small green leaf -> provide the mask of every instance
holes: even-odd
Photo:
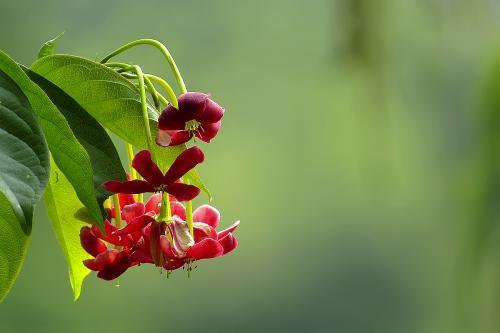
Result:
[[[127,142],[141,149],[147,149],[146,130],[142,120],[141,104],[139,91],[132,83],[114,71],[99,63],[80,57],[68,55],[52,55],[37,60],[31,65],[30,69],[47,79],[59,87],[76,101],[90,114],[104,126]],[[154,151],[163,169],[166,169],[181,152],[187,148],[184,144],[180,146],[167,148],[155,146]],[[186,175],[191,182],[210,195],[209,191],[201,181],[195,169]],[[150,124],[152,135],[156,136],[158,114],[154,108],[150,107],[149,112]]]
[[[68,265],[69,277],[75,300],[79,298],[83,281],[90,272],[82,263],[83,260],[91,258],[80,245],[79,233],[82,226],[87,224],[80,218],[78,212],[86,208],[80,202],[73,188],[68,180],[51,160],[51,174],[49,184],[45,192],[44,197],[48,213],[59,244],[63,252]]]
[[[0,194],[0,302],[4,299],[12,287],[21,269],[25,256],[29,238],[23,231],[15,213],[13,211],[9,201],[2,192]]]
[[[24,69],[32,80],[42,88],[66,119],[72,130],[78,140],[86,150],[91,160],[93,169],[94,188],[97,195],[97,200],[100,206],[103,207],[103,203],[110,193],[104,190],[101,185],[106,181],[111,179],[122,181],[126,181],[126,176],[118,153],[111,139],[103,127],[92,117],[75,101],[63,91],[52,83],[41,76],[28,69]]]
[[[56,45],[58,41],[64,34],[64,32],[62,32],[54,38],[44,43],[40,49],[38,54],[38,58],[41,58],[46,56],[51,55],[54,53]]]
[[[55,162],[71,183],[75,189],[81,202],[89,209],[89,212],[101,228],[103,227],[103,218],[100,207],[96,199],[96,194],[94,189],[93,174],[92,166],[89,155],[76,138],[66,120],[42,89],[32,82],[19,66],[8,57],[4,53],[0,52],[0,67],[10,78],[16,82],[28,99],[42,129]]]

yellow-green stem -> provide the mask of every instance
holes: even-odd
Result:
[[[120,206],[118,194],[115,194],[112,196],[115,214],[115,223],[116,227],[121,228],[122,226],[122,222]]]

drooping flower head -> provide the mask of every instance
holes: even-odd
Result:
[[[209,95],[199,92],[189,92],[180,96],[178,100],[178,109],[170,104],[167,107],[161,114],[158,121],[158,131],[156,139],[157,144],[164,146],[175,146],[187,142],[194,136],[205,142],[209,143],[217,134],[221,126],[221,119],[224,114],[225,109],[209,98]]]
[[[132,166],[145,180],[131,180],[123,182],[115,181],[109,181],[103,184],[103,188],[110,192],[116,193],[133,194],[164,191],[174,196],[181,201],[186,201],[191,200],[199,194],[200,190],[195,186],[178,182],[178,180],[197,165],[204,161],[204,153],[197,147],[191,147],[180,154],[173,163],[167,172],[163,174],[158,166],[154,163],[148,150],[141,151],[136,154],[132,162]]]

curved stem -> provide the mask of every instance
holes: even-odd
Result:
[[[175,93],[170,85],[166,81],[159,77],[154,75],[149,74],[145,74],[145,77],[157,83],[162,86],[162,87],[167,93],[174,107],[178,108],[178,102]]]
[[[155,161],[153,153],[153,143],[149,121],[149,117],[147,107],[147,102],[145,85],[144,76],[141,68],[136,65],[132,66],[136,73],[138,78],[140,94],[141,98],[141,105],[143,121],[145,126],[147,143],[149,151],[151,152],[153,161]]]
[[[162,192],[162,199],[161,208],[159,216],[159,221],[162,221],[166,219],[167,221],[170,220],[171,216],[171,211],[169,195],[166,191]]]
[[[193,208],[192,201],[187,201],[185,207],[186,205],[186,222],[188,226],[191,236],[195,237],[194,236],[193,221]],[[187,181],[186,180],[186,184],[188,184],[191,182]]]
[[[168,50],[163,44],[158,41],[151,39],[140,39],[129,43],[117,49],[111,53],[101,60],[101,63],[106,63],[110,59],[115,56],[135,46],[140,45],[150,45],[155,47],[159,49],[168,62],[175,77],[182,94],[187,92],[187,90],[184,81],[176,64],[172,56]]]

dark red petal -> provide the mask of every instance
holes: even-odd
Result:
[[[126,271],[132,264],[129,258],[129,254],[125,251],[119,252],[114,261],[98,272],[97,276],[100,278],[108,281],[114,279],[118,277]]]
[[[204,162],[204,155],[201,149],[195,146],[187,149],[177,156],[177,157],[166,173],[164,178],[163,183],[169,185],[176,181],[193,168],[200,163]]]
[[[210,142],[217,134],[221,127],[221,121],[219,121],[215,123],[206,124],[202,124],[198,129],[196,133],[196,137],[205,142],[210,143]]]
[[[188,120],[194,119],[200,116],[204,111],[207,102],[209,98],[207,94],[199,92],[188,92],[178,97],[178,103],[179,107],[179,111],[183,114],[184,118]]]
[[[161,130],[184,130],[186,122],[187,121],[192,119],[186,119],[187,115],[180,112],[180,111],[170,104],[162,111],[159,117],[158,122],[158,128]]]
[[[118,255],[119,251],[115,249],[111,249],[99,254],[95,259],[90,259],[83,262],[85,266],[91,270],[95,271],[99,271],[103,269],[109,265],[113,263]]]
[[[142,150],[136,154],[132,162],[132,167],[137,170],[140,175],[155,188],[161,185],[163,180],[163,174],[157,165],[152,161],[151,153],[147,150]]]
[[[147,215],[143,215],[136,218],[129,223],[124,227],[120,229],[113,232],[113,235],[119,236],[133,233],[139,231],[143,228],[150,223],[156,223],[156,221],[151,217]]]
[[[145,207],[143,203],[139,202],[138,203],[134,203],[123,207],[121,213],[122,219],[127,220],[125,221],[130,222],[132,221],[136,218],[145,214]]]
[[[184,130],[180,131],[162,130],[158,130],[156,138],[156,143],[161,146],[165,147],[172,146],[176,146],[184,143],[188,141],[193,137],[193,133]]]
[[[121,182],[117,181],[108,181],[101,186],[106,190],[110,192],[117,193],[136,194],[148,192],[154,192],[156,189],[147,182],[143,180],[134,180],[130,181]]]
[[[222,107],[211,99],[208,99],[203,113],[198,117],[196,119],[198,122],[206,124],[219,122],[223,116],[225,111],[223,107]]]
[[[183,266],[185,262],[185,259],[181,258],[183,259],[176,259],[167,261],[163,266],[164,269],[169,270],[175,270]]]
[[[188,201],[193,199],[200,193],[200,189],[193,185],[190,185],[178,183],[174,183],[174,184],[169,185],[166,190],[168,193],[174,196],[180,201]]]
[[[185,220],[186,220],[186,210],[183,204],[180,202],[176,200],[175,201],[171,200],[170,203],[172,216],[178,216],[180,219]]]
[[[90,227],[85,226],[81,228],[80,233],[80,239],[82,247],[91,255],[95,257],[99,254],[107,250],[106,244],[95,236],[91,231]]]
[[[150,212],[154,212],[154,215],[158,215],[160,212],[161,207],[160,207],[162,200],[162,194],[160,193],[154,193],[147,202],[145,206],[145,211],[146,213]]]
[[[202,205],[195,210],[193,214],[193,221],[198,222],[202,222],[207,224],[216,229],[218,225],[220,220],[220,215],[219,211],[215,208],[209,205]]]
[[[218,239],[222,239],[224,237],[228,234],[233,232],[239,225],[240,221],[236,221],[235,223],[226,229],[219,232],[218,235]]]
[[[210,238],[206,238],[192,246],[187,252],[186,256],[192,259],[196,260],[212,258],[218,257],[222,255],[224,251],[223,246],[216,240]]]
[[[160,236],[165,234],[166,224],[163,222],[159,223],[151,223],[150,232],[150,253],[153,260],[156,266],[163,266],[165,259],[163,255],[163,252],[161,248],[160,241]]]
[[[222,246],[224,249],[223,255],[224,253],[224,255],[232,251],[237,248],[238,244],[238,242],[236,238],[231,234],[233,233],[228,233],[226,236],[221,239],[219,239],[219,242]]]

